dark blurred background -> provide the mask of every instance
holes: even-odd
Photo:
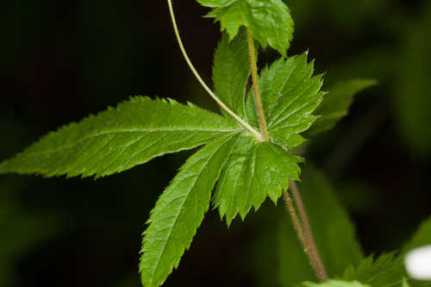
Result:
[[[357,227],[359,238],[368,254],[397,248],[431,212],[431,194],[429,190],[431,158],[431,53],[431,2],[426,0],[360,0],[354,1],[332,0],[288,0],[296,22],[295,38],[289,54],[299,53],[307,50],[316,61],[319,72],[326,72],[327,87],[338,81],[359,77],[377,79],[380,85],[358,96],[350,114],[335,130],[316,139],[309,147],[307,161],[323,169],[336,187],[340,198],[348,208]],[[192,101],[201,106],[215,110],[214,105],[197,84],[182,60],[172,33],[165,1],[106,0],[46,1],[15,0],[0,2],[0,161],[21,150],[45,133],[71,121],[76,121],[91,113],[95,113],[137,94],[174,98],[180,101]],[[37,177],[0,176],[0,286],[124,287],[139,286],[137,269],[141,237],[150,209],[188,153],[158,159],[119,175],[95,181],[91,179],[45,179]],[[252,223],[236,223],[229,229],[219,220],[215,211],[208,216],[177,271],[168,280],[165,286],[254,286],[253,275],[245,263],[250,259],[246,246],[257,236]],[[207,12],[193,0],[176,1],[178,18],[186,45],[197,67],[209,81],[213,50],[220,35],[218,27],[202,17]],[[264,59],[273,57],[272,52],[266,52]]]

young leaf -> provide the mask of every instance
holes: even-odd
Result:
[[[347,268],[342,278],[345,280],[358,280],[374,287],[384,287],[401,286],[405,275],[404,270],[403,261],[402,259],[391,254],[387,254],[380,257],[375,260],[373,257],[365,258],[360,264],[355,267],[351,267]]]
[[[222,30],[227,32],[231,40],[238,34],[240,27],[246,27],[251,31],[255,39],[264,47],[269,46],[280,52],[280,54],[285,55],[293,36],[294,24],[288,8],[282,0],[196,0],[202,5],[213,9],[208,15],[219,21]]]
[[[244,33],[240,33],[231,43],[226,35],[224,35],[215,53],[213,71],[213,79],[216,93],[219,98],[238,115],[243,116],[244,114],[244,104],[247,81],[249,76],[248,51],[246,39]]]
[[[370,287],[370,286],[362,284],[362,283],[355,281],[351,282],[335,280],[330,280],[323,283],[316,283],[306,282],[301,285],[304,287]]]
[[[24,174],[29,174],[33,173],[48,176],[66,175],[71,176],[104,176],[123,171],[144,163],[155,157],[165,154],[193,148],[206,143],[222,135],[230,134],[237,131],[238,127],[228,120],[192,105],[184,105],[171,100],[155,100],[145,97],[135,97],[130,100],[121,104],[115,109],[111,108],[95,116],[91,116],[81,122],[68,125],[55,132],[49,134],[17,156],[0,164],[0,173],[14,172]]]
[[[306,169],[303,174],[304,181],[300,185],[300,189],[318,247],[323,261],[330,276],[335,276],[343,273],[346,267],[352,264],[358,264],[362,258],[361,249],[356,239],[354,228],[350,221],[347,213],[338,201],[331,186],[321,173],[312,169]],[[258,232],[262,235],[255,244],[255,252],[257,264],[261,262],[266,265],[267,270],[256,269],[256,274],[262,282],[267,282],[273,278],[277,278],[276,285],[290,287],[305,281],[315,280],[315,275],[292,226],[288,213],[283,206],[276,213],[272,214],[259,225],[264,229]]]
[[[150,225],[144,233],[140,270],[143,283],[145,287],[158,287],[164,282],[173,269],[177,267],[184,252],[190,245],[193,237],[202,221],[205,213],[209,207],[211,192],[228,157],[235,137],[224,137],[207,145],[191,157],[183,166],[180,171],[158,200],[149,220]]]
[[[320,116],[313,125],[311,129],[306,134],[315,134],[327,131],[333,128],[339,120],[346,116],[356,94],[372,86],[376,85],[376,81],[372,80],[363,80],[359,79],[357,80],[352,80],[340,83],[331,88],[329,93],[326,94],[323,101],[316,111],[316,113]]]
[[[312,113],[318,106],[322,100],[323,94],[320,90],[322,86],[321,76],[313,76],[314,68],[313,63],[308,63],[306,54],[303,55],[291,57],[287,59],[281,59],[277,61],[263,71],[260,77],[260,84],[263,104],[268,124],[269,131],[273,141],[280,144],[289,149],[293,148],[303,143],[304,139],[300,134],[308,129],[317,118]],[[253,98],[249,96],[247,106],[247,115],[252,123],[256,122]]]
[[[277,201],[287,187],[290,180],[298,180],[300,169],[297,163],[301,160],[297,157],[290,155],[279,147],[270,143],[257,143],[255,139],[248,137],[241,137],[236,143],[234,147],[230,158],[224,170],[217,187],[217,192],[215,198],[215,206],[219,208],[220,216],[226,218],[228,225],[238,214],[244,219],[250,210],[253,208],[257,210],[268,196],[275,202]]]

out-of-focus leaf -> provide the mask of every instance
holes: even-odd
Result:
[[[416,248],[431,244],[431,218],[422,223],[421,225],[410,241],[406,243],[406,244],[403,248],[403,253],[405,253],[415,248]]]
[[[422,155],[431,155],[431,130],[430,126],[431,120],[431,115],[430,111],[431,103],[430,85],[431,65],[431,56],[429,52],[431,48],[431,8],[431,4],[424,15],[423,19],[416,25],[407,30],[406,37],[404,41],[403,54],[397,59],[401,62],[401,66],[398,70],[399,74],[396,84],[396,104],[398,116],[399,127],[404,140],[413,150]]]
[[[18,203],[15,195],[19,188],[14,184],[0,183],[0,224],[1,228],[0,243],[0,286],[11,286],[14,277],[14,273],[17,261],[33,247],[44,240],[48,238],[58,231],[58,227],[56,222],[52,217],[41,214],[34,214],[26,211]]]
[[[362,258],[362,251],[356,239],[354,228],[349,219],[347,213],[339,203],[327,179],[319,172],[309,168],[303,175],[303,181],[300,186],[301,191],[314,233],[318,247],[325,265],[330,276],[336,276],[342,274],[347,267],[353,264],[358,264]],[[260,239],[256,242],[254,252],[258,266],[266,264],[272,267],[260,270],[255,268],[257,280],[263,286],[267,286],[268,282],[273,282],[281,286],[293,286],[302,282],[315,280],[315,276],[304,253],[301,245],[291,224],[290,217],[285,209],[281,208],[277,213],[270,216],[268,222],[263,223]]]
[[[370,80],[357,79],[343,82],[336,84],[334,87],[330,88],[328,93],[324,97],[323,101],[316,111],[319,117],[307,133],[308,134],[316,134],[330,130],[345,116],[346,116],[356,94],[376,84],[376,81]]]
[[[420,225],[418,229],[411,239],[412,240],[408,241],[402,249],[401,256],[404,260],[405,255],[410,251],[416,248],[422,247],[427,245],[431,245],[431,218],[430,218],[424,222]],[[414,287],[430,287],[431,285],[431,281],[412,281],[410,285]]]
[[[306,287],[370,287],[370,286],[362,284],[362,283],[355,281],[352,282],[335,280],[331,280],[321,283],[316,283],[306,282],[301,285],[301,286]]]
[[[402,283],[405,276],[403,263],[402,259],[392,254],[386,254],[388,255],[383,255],[376,259],[369,257],[365,259],[358,265],[347,268],[342,278],[345,280],[357,280],[374,287],[386,287],[401,286]]]

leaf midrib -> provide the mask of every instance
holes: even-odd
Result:
[[[108,131],[100,132],[84,137],[83,137],[76,141],[67,145],[58,146],[57,148],[53,149],[45,150],[27,151],[27,154],[35,154],[54,153],[62,150],[69,149],[84,142],[98,137],[112,135],[116,135],[130,133],[154,133],[161,132],[159,133],[170,132],[197,132],[220,133],[234,133],[239,132],[243,129],[234,128],[230,129],[206,129],[200,128],[194,129],[186,128],[182,129],[178,128],[150,129],[146,128],[144,129],[141,128],[137,129],[128,129],[112,130]]]

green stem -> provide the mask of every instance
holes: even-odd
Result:
[[[290,189],[292,193],[295,204],[298,210],[300,219],[302,224],[303,232],[303,239],[305,246],[306,250],[308,250],[308,253],[306,252],[309,257],[310,261],[313,261],[312,265],[315,272],[317,278],[322,281],[328,278],[326,270],[322,260],[318,249],[316,243],[312,230],[311,226],[301,194],[297,185],[294,181],[290,185]]]
[[[310,265],[315,272],[317,278],[317,271],[316,273],[317,267],[314,258],[311,253],[311,250],[307,242],[302,224],[295,207],[292,198],[287,190],[283,195],[283,198],[285,202],[286,207],[289,213],[293,226],[295,232],[303,248],[305,254],[307,255],[309,262]]]
[[[210,96],[220,107],[222,109],[234,119],[242,126],[256,137],[259,141],[263,141],[264,137],[254,128],[236,114],[223,102],[222,102],[208,86],[202,78],[195,67],[190,59],[182,41],[176,19],[173,6],[172,0],[167,0],[169,8],[170,15],[172,22],[174,31],[179,47],[184,58],[188,66],[197,80],[204,89]]]
[[[253,36],[251,31],[247,29],[248,48],[249,60],[250,67],[252,79],[252,84],[254,92],[255,102],[256,113],[257,113],[260,131],[263,137],[264,141],[269,141],[269,135],[263,106],[259,87],[258,78],[257,59]]]

